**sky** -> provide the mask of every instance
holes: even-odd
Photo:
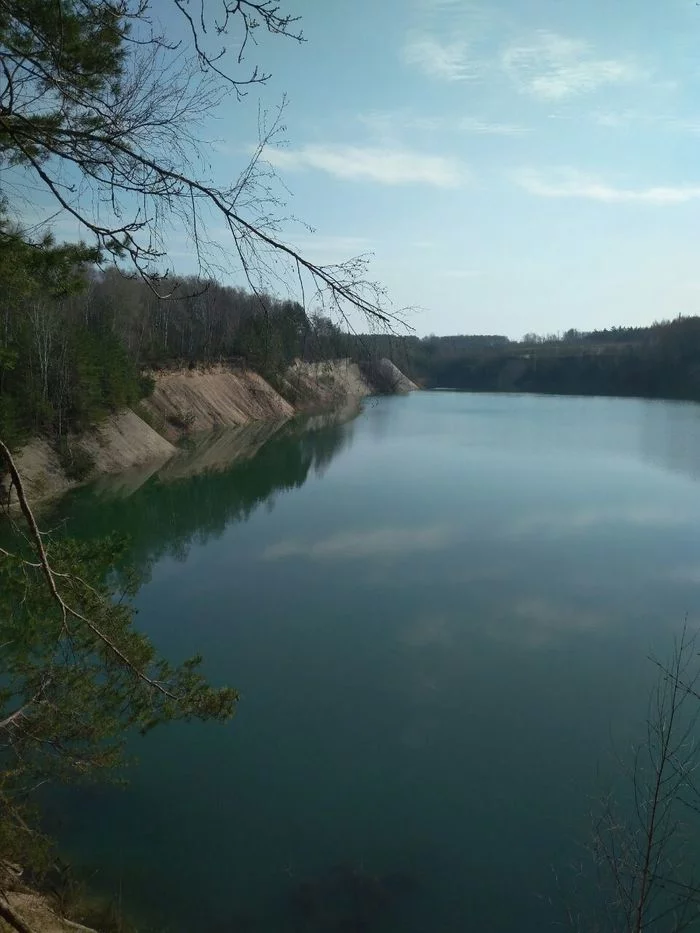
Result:
[[[420,307],[408,317],[417,333],[498,333],[510,336],[650,322],[700,311],[700,8],[693,0],[363,0],[291,0],[285,6],[301,15],[306,42],[300,46],[279,39],[259,45],[258,59],[273,74],[261,98],[270,107],[287,93],[285,146],[267,154],[292,194],[291,209],[317,232],[291,231],[290,239],[319,261],[334,261],[365,251],[373,252],[372,275],[384,282],[395,305]],[[246,124],[223,114],[217,128],[224,153],[247,143],[233,127]],[[232,109],[255,107],[254,97],[226,105]]]
[[[258,107],[272,112],[286,94],[285,133],[267,153],[285,187],[286,212],[305,222],[286,225],[284,237],[316,263],[338,262],[359,254],[372,253],[371,277],[383,283],[396,309],[410,308],[405,317],[417,334],[491,333],[518,339],[526,332],[548,333],[651,322],[700,312],[700,6],[691,0],[279,0],[283,10],[300,14],[305,43],[261,34],[258,46],[249,46],[243,68],[258,64],[272,75],[265,86],[252,89],[242,102],[230,97],[201,128],[202,138],[211,143],[211,173],[220,183],[236,178],[255,144]],[[169,243],[176,272],[195,271],[195,256],[179,244],[176,230]],[[183,25],[170,0],[152,0],[169,35]]]

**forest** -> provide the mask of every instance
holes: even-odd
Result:
[[[0,435],[14,448],[37,432],[51,438],[61,450],[69,432],[84,430],[112,411],[135,404],[153,389],[153,371],[163,367],[206,365],[220,362],[253,368],[273,382],[295,358],[312,361],[343,356],[360,361],[387,356],[421,386],[479,391],[518,391],[565,394],[633,396],[700,400],[700,317],[683,317],[645,327],[621,327],[585,332],[573,329],[557,335],[526,334],[519,342],[500,335],[415,336],[388,333],[348,334],[324,314],[308,314],[299,302],[194,276],[171,276],[159,283],[169,298],[163,299],[144,280],[126,275],[116,267],[99,268],[91,251],[79,245],[57,247],[51,240],[39,250],[8,234],[0,239],[0,274],[7,285],[0,297]]]
[[[39,252],[40,264],[30,265],[24,245],[17,240],[0,238],[0,275],[9,285],[0,296],[0,435],[15,447],[32,434],[41,433],[60,443],[68,432],[84,430],[109,412],[132,405],[151,391],[153,383],[147,372],[162,366],[208,364],[223,361],[252,368],[273,380],[295,358],[315,360],[336,356],[349,348],[337,325],[324,315],[307,315],[300,303],[192,277],[171,277],[161,283],[171,297],[162,300],[143,280],[131,278],[112,266],[103,271],[68,249],[48,276],[47,262],[51,252]]]
[[[700,400],[700,316],[681,317],[644,327],[615,327],[587,332],[571,329],[562,334],[542,336],[533,333],[527,334],[518,342],[503,336],[454,336],[415,338],[366,337],[364,342],[388,355],[416,381],[428,388],[447,388],[484,392],[525,392],[588,395],[603,395],[692,400]]]

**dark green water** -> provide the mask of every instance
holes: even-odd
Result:
[[[158,731],[133,746],[139,757],[126,791],[102,789],[64,799],[59,827],[64,846],[78,861],[100,869],[94,884],[121,890],[128,905],[173,931],[478,931],[538,933],[560,917],[560,905],[572,899],[570,866],[588,839],[592,802],[614,772],[611,750],[639,737],[653,674],[649,651],[666,652],[686,613],[695,618],[700,602],[700,406],[631,400],[475,395],[440,392],[370,402],[356,420],[307,433],[275,434],[252,459],[221,471],[167,483],[154,477],[129,495],[86,489],[61,504],[70,531],[86,537],[120,529],[133,535],[132,557],[147,579],[137,597],[140,624],[174,660],[202,650],[211,679],[237,686],[243,696],[237,717],[228,727],[179,726]],[[382,876],[387,908],[374,910],[368,876]],[[366,925],[357,920],[356,899],[366,899]]]

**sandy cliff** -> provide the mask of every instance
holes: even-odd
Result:
[[[296,362],[276,381],[279,391],[255,372],[220,365],[203,369],[184,369],[154,373],[155,389],[151,396],[140,403],[135,412],[129,409],[113,414],[85,435],[69,438],[68,445],[71,452],[87,457],[93,466],[88,478],[127,471],[124,478],[127,485],[143,482],[166,462],[173,473],[206,467],[207,462],[221,461],[239,441],[235,436],[213,437],[210,449],[204,454],[200,451],[201,464],[187,464],[174,445],[185,435],[194,435],[257,423],[269,423],[270,427],[261,428],[261,438],[300,411],[318,411],[354,403],[368,395],[410,391],[416,388],[388,359],[362,368],[349,360],[334,360],[317,363]],[[76,484],[66,473],[57,453],[45,439],[35,437],[17,455],[17,464],[30,500],[37,501],[60,495]]]
[[[153,394],[141,404],[165,435],[176,440],[184,430],[192,432],[208,431],[225,426],[238,426],[254,421],[279,420],[291,417],[295,413],[292,405],[258,374],[248,370],[236,370],[219,366],[202,370],[198,369],[155,373],[156,385]]]

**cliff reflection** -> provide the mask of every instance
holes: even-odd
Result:
[[[352,441],[355,410],[348,409],[313,418],[282,423],[260,423],[208,434],[155,470],[151,467],[102,479],[93,485],[77,491],[61,501],[45,523],[61,534],[85,540],[120,534],[130,539],[129,563],[143,571],[162,555],[184,560],[193,541],[204,542],[220,535],[233,522],[245,521],[262,504],[272,507],[278,495],[302,486],[311,475],[323,472],[337,454]]]

